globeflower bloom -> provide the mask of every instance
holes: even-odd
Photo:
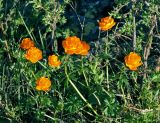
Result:
[[[110,29],[116,24],[113,18],[109,17],[103,17],[105,18],[101,18],[99,22],[99,26],[100,30],[106,31]]]
[[[50,89],[51,83],[50,79],[49,79],[45,77],[41,77],[37,80],[36,81],[36,88],[37,90],[48,91]]]
[[[48,64],[52,67],[56,67],[60,66],[61,62],[62,61],[58,60],[58,56],[54,55],[50,55],[48,58]]]
[[[82,41],[81,42],[82,46],[80,51],[80,55],[87,55],[90,48],[90,47],[86,42]]]
[[[29,38],[24,38],[21,43],[20,46],[21,48],[26,50],[32,48],[30,47],[34,47],[34,42]]]
[[[124,58],[126,66],[130,68],[128,69],[135,71],[133,70],[137,70],[137,67],[141,66],[142,64],[141,58],[138,54],[134,52],[130,52],[130,54],[124,57],[126,58]]]
[[[33,63],[35,63],[42,59],[42,51],[39,49],[35,47],[32,47],[28,50],[27,51],[25,55],[25,58]]]
[[[62,43],[63,48],[64,48],[66,53],[70,55],[74,54],[78,54],[80,50],[81,45],[82,47],[81,41],[78,37],[74,36],[70,37],[67,37]]]
[[[87,55],[88,53],[88,49],[89,51],[90,47],[86,42],[82,41],[78,38],[75,36],[71,37],[69,37],[65,39],[62,43],[63,48],[64,48],[66,53],[70,55],[74,54],[83,55]]]

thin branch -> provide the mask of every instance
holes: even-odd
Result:
[[[143,54],[144,58],[144,72],[143,79],[146,79],[147,75],[146,71],[148,67],[148,61],[147,63],[148,59],[148,56],[149,58],[152,43],[153,37],[153,29],[155,28],[156,22],[156,15],[154,15],[152,19],[153,21],[152,22],[152,26],[148,36],[148,38],[149,36],[148,41],[144,49],[144,56]]]
[[[137,50],[136,49],[136,25],[135,18],[135,14],[133,14],[133,51]]]
[[[157,73],[158,72],[160,71],[160,57],[158,57],[157,62],[156,69],[155,67]]]
[[[70,3],[69,4],[71,8],[72,8],[76,15],[80,25],[81,29],[81,41],[83,39],[84,25],[85,21],[85,17],[84,16],[82,23],[81,20],[76,10],[76,4],[75,7]]]
[[[132,106],[128,106],[130,107],[126,107],[130,110],[132,110],[142,114],[147,114],[145,113],[151,112],[154,110],[152,109],[140,109]]]

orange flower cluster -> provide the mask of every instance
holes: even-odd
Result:
[[[27,50],[25,56],[25,58],[33,63],[37,63],[36,62],[42,59],[42,51],[40,49],[36,48],[33,41],[29,38],[24,38],[21,43],[20,46],[21,48]]]
[[[34,43],[30,38],[27,38],[23,39],[20,45],[21,48],[26,50],[32,48],[30,47],[34,47]]]
[[[37,90],[48,91],[50,89],[51,83],[50,79],[49,79],[45,77],[40,77],[36,82],[36,88]]]
[[[116,24],[113,18],[109,17],[103,17],[105,18],[101,18],[101,20],[99,22],[99,26],[100,30],[106,31],[110,29]]]
[[[73,37],[67,37],[62,43],[63,48],[64,48],[66,53],[70,55],[74,54],[83,55],[87,55],[88,53],[88,49],[89,51],[90,47],[86,42],[82,41],[77,37],[75,36],[71,36]]]
[[[126,58],[124,58],[126,66],[129,67],[130,70],[137,70],[137,67],[141,66],[142,64],[141,58],[138,54],[134,52],[130,52],[130,54],[124,57]]]
[[[85,41],[81,41],[78,37],[74,36],[70,37],[67,37],[62,43],[63,48],[64,48],[66,53],[71,55],[74,54],[83,55],[87,55],[89,51],[90,47]],[[20,45],[21,48],[25,50],[27,50],[25,56],[25,58],[33,63],[35,63],[42,59],[42,51],[40,49],[36,48],[34,43],[30,38],[27,38],[23,39]],[[45,77],[40,77],[40,78],[36,80],[36,89],[38,90],[47,91],[49,90],[51,86],[51,80]],[[113,19],[109,17],[105,17],[107,18],[102,18],[100,22],[99,21],[100,29],[103,30],[107,30],[111,28],[115,25],[115,23]],[[53,67],[57,67],[61,65],[61,61],[59,59],[58,61],[58,56],[54,55],[50,55],[48,58],[48,62],[49,66]]]
[[[60,66],[61,62],[62,61],[58,60],[58,56],[54,55],[50,55],[48,58],[48,64],[52,67],[56,67]]]
[[[63,39],[62,45],[64,49],[66,54],[73,55],[71,54],[83,55],[87,55],[89,51],[90,47],[85,41],[81,41],[78,37],[74,36],[70,36],[72,37],[67,37],[64,41]],[[20,45],[21,48],[27,50],[25,56],[25,58],[33,63],[35,63],[42,59],[42,52],[40,49],[36,48],[33,41],[29,38],[24,38],[26,39],[23,39]],[[141,57],[137,54],[138,53],[132,52],[124,58],[126,66],[129,67],[130,70],[137,70],[137,66],[138,67],[142,65]],[[40,78],[36,80],[36,89],[38,90],[47,91],[49,90],[51,86],[51,80],[45,77],[40,77]],[[102,18],[99,22],[99,26],[100,30],[101,30],[105,31],[110,29],[116,24],[113,18],[109,17],[104,17],[106,18]],[[55,55],[50,55],[48,58],[48,62],[49,66],[53,67],[57,67],[61,65],[61,61],[57,58],[59,57]]]

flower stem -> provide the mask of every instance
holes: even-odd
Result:
[[[109,81],[108,68],[108,59],[107,57],[106,64],[106,73],[107,85],[108,90],[109,88]],[[108,39],[109,41],[108,36],[108,30],[107,32],[107,38],[105,44],[106,42],[106,47],[105,52],[106,56],[108,53],[108,44],[109,46]]]
[[[46,69],[47,69],[47,67],[39,61],[38,62],[39,64]]]
[[[84,69],[83,56],[81,58],[82,70],[83,76],[84,76],[87,87],[89,86],[88,82]]]

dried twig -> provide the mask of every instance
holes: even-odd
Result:
[[[130,106],[126,108],[128,108],[128,109],[142,114],[147,114],[145,113],[151,112],[154,110],[152,109],[140,109],[133,106]]]
[[[157,62],[156,69],[155,67],[156,71],[156,72],[160,72],[160,57],[158,57]]]
[[[133,51],[135,51],[136,47],[136,25],[135,18],[135,14],[133,14]]]
[[[155,28],[156,22],[156,16],[155,14],[152,18],[153,21],[152,22],[151,29],[148,36],[148,41],[144,49],[144,56],[143,54],[144,58],[144,70],[143,79],[146,79],[147,75],[146,71],[148,67],[148,61],[147,63],[148,59],[149,54],[150,56],[150,51],[152,43],[153,37],[153,29]]]
[[[82,22],[80,18],[80,17],[77,12],[76,10],[77,4],[75,2],[75,6],[73,2],[72,1],[72,5],[70,2],[69,4],[72,9],[75,13],[80,25],[81,29],[81,41],[83,39],[83,35],[85,23],[85,17],[84,17]]]
[[[54,41],[55,37],[56,23],[57,24],[59,18],[58,17],[57,11],[60,11],[57,9],[61,8],[59,7],[59,3],[54,0],[53,3],[54,1],[54,11],[53,9],[54,15],[55,15],[53,19],[53,23],[51,25],[52,31],[51,40],[50,44],[51,42],[51,49],[53,52],[53,48],[56,52],[57,50],[57,43],[58,42]],[[54,43],[54,49],[53,47],[52,43],[53,45]]]

